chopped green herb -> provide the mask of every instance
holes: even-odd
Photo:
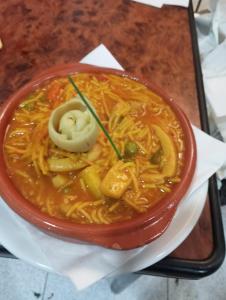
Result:
[[[65,187],[63,190],[64,194],[68,194],[70,192],[70,188],[69,187]]]
[[[132,157],[137,154],[138,150],[138,147],[136,143],[131,141],[130,141],[126,143],[125,146],[125,156],[126,158],[131,157]]]
[[[81,99],[85,104],[89,110],[91,114],[92,114],[98,125],[105,135],[110,143],[116,154],[118,158],[119,159],[120,159],[121,161],[122,157],[120,152],[114,143],[111,137],[108,132],[105,128],[102,123],[98,117],[95,112],[87,101],[86,99],[77,86],[74,81],[72,77],[69,74],[68,79],[70,81],[74,88],[76,92],[77,92]]]
[[[46,98],[45,95],[42,94],[38,99],[38,100],[42,102],[46,102]]]
[[[27,103],[21,103],[19,106],[24,109],[28,111],[32,111],[33,110],[35,105],[34,102],[29,102]]]

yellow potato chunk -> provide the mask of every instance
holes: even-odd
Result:
[[[103,196],[100,189],[101,180],[99,175],[97,171],[95,164],[84,169],[80,174],[80,175],[89,191],[96,199],[100,199],[104,197]]]
[[[174,176],[176,172],[177,162],[177,155],[175,147],[173,142],[169,135],[166,134],[164,130],[160,127],[156,125],[152,125],[152,127],[154,130],[156,134],[159,139],[163,152],[163,160],[162,173],[164,176],[165,177],[170,177]]]
[[[130,173],[124,168],[123,167],[123,162],[120,161],[120,162],[113,166],[108,172],[104,178],[101,184],[101,190],[104,195],[115,199],[119,199],[127,189],[131,183],[132,179]]]
[[[66,181],[69,181],[67,177],[63,175],[59,174],[57,175],[52,178],[52,182],[55,188],[59,188],[63,186],[68,182]]]

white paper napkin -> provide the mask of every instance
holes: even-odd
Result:
[[[225,40],[212,51],[203,59],[202,66],[204,82],[206,96],[208,101],[209,101],[213,110],[215,114],[216,118],[218,118],[226,116],[226,103],[225,99],[226,89],[226,37]],[[225,15],[225,24],[226,22],[226,13]]]
[[[185,7],[188,7],[189,1],[190,0],[131,0],[133,1],[144,4],[154,6],[160,8],[164,5],[173,5]]]
[[[106,67],[120,70],[124,70],[120,64],[118,62],[112,55],[108,49],[102,44],[101,44],[98,46],[92,51],[83,58],[80,62],[81,63],[89,64],[94,65],[96,64],[97,65],[100,67]],[[110,65],[109,63],[110,61]]]
[[[66,242],[47,235],[25,221],[17,215],[1,200],[0,203],[0,243],[7,247],[12,253],[29,262],[37,265],[38,264],[56,272],[67,275],[74,282],[78,289],[84,288],[106,276],[119,271],[133,272],[134,268],[137,270],[148,266],[152,263],[156,262],[156,258],[160,259],[170,253],[161,248],[161,255],[156,255],[155,259],[150,259],[149,247],[151,247],[152,243],[134,250],[122,251],[112,250],[97,246],[84,243],[83,242],[73,243]],[[197,145],[197,165],[193,182],[182,202],[188,210],[192,199],[192,195],[199,192],[195,198],[196,202],[202,199],[205,199],[207,187],[206,182],[208,178],[220,168],[226,159],[226,145],[211,137],[200,130],[194,127],[194,132]],[[93,65],[102,65],[102,58],[108,56],[108,62],[106,66],[115,68],[115,59],[109,53],[103,44],[95,49],[88,57],[88,62],[92,63],[92,57],[94,57]],[[188,226],[186,232],[182,236],[178,237],[178,243],[174,243],[168,250],[172,251],[189,233],[195,224],[194,223],[198,218],[202,208],[202,204],[195,219],[192,220],[183,218],[182,223],[187,222]],[[168,243],[170,243],[171,226],[165,233],[168,238]],[[158,239],[153,244],[156,245],[155,252],[160,246],[164,248],[164,244],[158,244]],[[161,243],[164,240],[164,234],[160,239]],[[204,183],[205,188],[201,190]],[[86,60],[81,60],[86,64]],[[176,214],[179,215],[180,209]],[[190,228],[188,223],[191,222]]]
[[[226,89],[226,0],[219,0],[217,1],[213,0],[209,2],[208,12],[204,14],[196,15],[196,20],[200,53],[202,65],[203,78],[206,98],[209,104],[209,114],[211,122],[217,126],[222,137],[226,142],[226,103],[225,99]],[[218,173],[218,175],[221,179],[226,177],[226,168],[222,168]]]
[[[206,96],[215,114],[216,118],[226,116],[226,103],[225,99],[226,85],[226,0],[221,0],[217,1],[213,0],[210,3],[210,12],[206,13],[207,14],[196,15],[196,21],[198,33],[198,40],[202,63],[202,69],[205,88]]]

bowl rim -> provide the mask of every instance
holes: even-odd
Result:
[[[4,201],[18,214],[26,220],[42,229],[67,236],[76,236],[76,234],[84,234],[84,231],[90,234],[99,235],[112,235],[119,234],[122,230],[129,230],[148,225],[151,222],[157,222],[159,218],[162,218],[169,209],[175,208],[186,193],[191,183],[195,171],[197,156],[196,142],[190,122],[186,116],[173,99],[168,96],[158,87],[148,80],[134,75],[128,72],[114,69],[94,66],[86,64],[75,63],[63,64],[52,67],[38,74],[29,82],[19,89],[4,102],[0,109],[0,140],[1,144],[0,151],[0,193]],[[139,215],[129,220],[111,224],[77,224],[72,221],[60,219],[48,215],[42,212],[30,202],[22,196],[11,180],[7,172],[6,164],[4,158],[3,142],[8,125],[14,111],[18,105],[24,98],[27,94],[31,92],[44,82],[53,78],[75,74],[76,73],[103,73],[112,74],[128,78],[136,81],[146,86],[155,93],[161,97],[171,107],[180,123],[183,130],[186,151],[184,164],[181,175],[181,182],[175,185],[173,190],[170,194],[165,196],[146,212]]]

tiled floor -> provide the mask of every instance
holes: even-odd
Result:
[[[131,274],[109,279],[105,279],[82,291],[77,291],[73,284],[66,278],[61,276],[50,274],[35,268],[18,260],[0,258],[0,300],[79,300],[91,300],[95,299],[102,300],[111,300],[115,299],[120,300],[141,300],[192,300],[196,299],[201,300],[226,300],[226,260],[219,270],[212,275],[199,281],[168,279],[157,277],[147,276]],[[226,233],[226,207],[222,207],[222,211],[225,231]]]

